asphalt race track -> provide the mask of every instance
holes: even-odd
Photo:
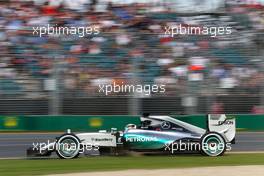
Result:
[[[0,133],[0,158],[25,158],[26,156],[26,149],[29,147],[33,147],[33,143],[42,142],[43,142],[47,143],[48,139],[50,142],[54,141],[55,137],[60,136],[60,133],[5,133]],[[236,134],[236,144],[232,146],[232,151],[237,152],[251,152],[260,151],[264,152],[264,132],[241,132]]]

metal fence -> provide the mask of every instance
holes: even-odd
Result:
[[[35,78],[30,76],[18,75],[12,79],[7,79],[1,78],[0,91],[0,114],[103,114],[139,114],[143,112],[148,112],[157,114],[182,113],[186,114],[201,113],[208,113],[212,111],[212,107],[216,103],[220,103],[223,112],[228,113],[253,113],[254,107],[263,107],[264,103],[263,84],[263,51],[262,46],[253,46],[250,48],[240,47],[236,46],[247,58],[246,66],[242,64],[238,66],[254,68],[259,73],[258,77],[249,77],[241,78],[238,86],[224,88],[220,86],[221,82],[211,77],[210,74],[213,70],[213,66],[208,66],[208,70],[202,73],[203,79],[198,81],[191,81],[188,76],[180,79],[177,83],[167,84],[165,94],[154,93],[148,96],[131,93],[114,93],[106,96],[105,94],[99,92],[99,87],[91,84],[89,81],[80,81],[77,74],[69,80],[73,81],[77,84],[69,88],[67,86],[67,79],[65,76],[72,66],[65,67],[61,61],[67,57],[66,54],[53,57],[53,65],[52,72],[49,77],[41,78]],[[145,75],[133,77],[128,81],[135,83],[146,84],[150,82],[145,82]],[[134,74],[138,72],[138,65],[145,60],[128,63],[132,65],[131,70]],[[94,66],[89,63],[80,65],[84,70],[89,69]],[[22,55],[8,54],[1,57],[25,57]],[[208,51],[204,52],[200,56],[212,58]],[[191,51],[187,53],[189,58],[196,55]],[[108,70],[103,76],[106,76],[112,70]],[[124,79],[121,77],[113,77],[116,79]],[[107,63],[107,58],[103,58],[104,62]],[[231,55],[226,57],[237,57]],[[94,57],[91,59],[95,60],[98,58]]]
[[[95,97],[90,98],[81,98],[61,99],[60,105],[56,111],[57,113],[71,115],[113,115],[136,114],[148,113],[160,115],[179,114],[186,114],[190,113],[190,107],[185,107],[182,102],[182,97],[169,97],[143,98],[137,99],[138,110],[132,109],[132,103],[131,105],[132,98],[126,97],[105,97],[101,98]],[[11,99],[6,100],[0,100],[0,114],[5,115],[40,115],[53,114],[54,110],[51,103],[50,105],[49,99]],[[224,113],[233,114],[239,113],[240,114],[248,114],[252,113],[252,107],[257,105],[261,105],[260,97],[252,96],[218,96],[213,97],[224,104]],[[198,97],[198,103],[195,109],[194,113],[198,114],[202,114],[209,113],[208,109],[208,105],[206,102],[208,97]]]

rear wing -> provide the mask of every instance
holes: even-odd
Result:
[[[235,118],[233,115],[217,114],[208,114],[208,121],[207,123],[208,127],[208,131],[212,132],[216,132],[219,133],[225,138],[226,142],[232,142],[232,144],[235,140],[236,128],[236,123]]]

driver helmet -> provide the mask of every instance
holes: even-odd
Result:
[[[126,129],[136,129],[138,127],[134,124],[127,124],[126,127]]]

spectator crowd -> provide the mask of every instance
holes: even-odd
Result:
[[[183,14],[173,10],[168,6],[158,7],[149,3],[119,4],[108,2],[101,3],[95,0],[87,4],[65,3],[53,4],[45,1],[39,2],[18,0],[0,1],[0,95],[32,98],[46,96],[49,90],[53,90],[54,84],[58,84],[59,90],[67,96],[93,96],[98,94],[98,85],[111,83],[128,84],[134,83],[149,84],[166,84],[166,91],[164,95],[172,95],[177,96],[192,91],[200,95],[233,94],[241,94],[245,95],[260,94],[264,83],[263,63],[264,51],[264,6],[257,5],[226,4],[225,8],[214,13],[192,14]],[[166,35],[163,27],[177,24],[188,26],[228,26],[232,28],[232,34],[213,37],[205,35],[177,35],[173,37]],[[41,37],[33,35],[33,27],[45,26],[54,25],[61,27],[97,26],[100,30],[100,34],[81,37],[74,35],[52,35]]]

